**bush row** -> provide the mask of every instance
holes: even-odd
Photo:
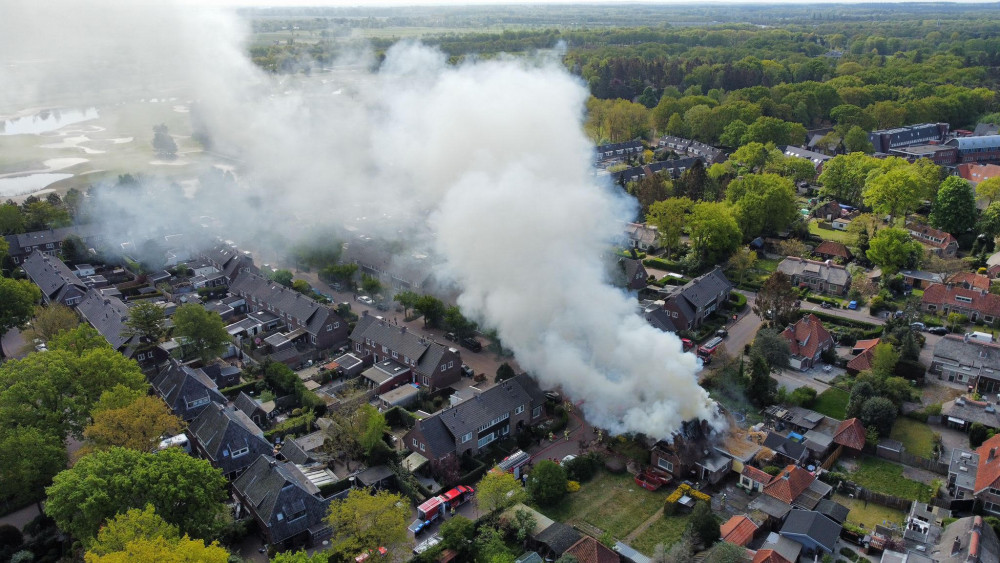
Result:
[[[681,271],[682,267],[680,263],[658,258],[647,258],[642,261],[644,266],[650,267],[656,269],[670,271]]]

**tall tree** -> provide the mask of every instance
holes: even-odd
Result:
[[[0,277],[0,335],[15,327],[21,326],[31,319],[34,309],[35,303],[41,299],[41,293],[37,286],[27,280],[17,280]]]
[[[165,521],[196,537],[212,537],[217,531],[227,510],[223,503],[227,498],[225,478],[205,460],[195,458],[176,448],[170,448],[156,454],[116,447],[108,450],[95,452],[80,459],[73,467],[58,474],[49,488],[44,512],[55,520],[60,529],[83,541],[93,538],[107,519],[127,510],[151,505]]]
[[[984,180],[978,183],[975,188],[976,196],[977,200],[982,201],[989,205],[1000,199],[1000,176],[996,176]]]
[[[783,326],[792,321],[797,309],[795,304],[799,297],[798,293],[792,285],[789,277],[782,272],[776,271],[766,280],[755,298],[752,308],[755,314],[762,318],[770,318],[774,326]]]
[[[394,300],[402,306],[404,310],[404,317],[409,317],[409,309],[413,309],[420,297],[420,295],[412,291],[406,290],[398,293],[394,296]]]
[[[206,546],[203,540],[191,539],[186,535],[182,538],[172,541],[162,537],[157,537],[149,539],[138,539],[131,541],[120,551],[112,552],[105,555],[100,555],[89,553],[85,553],[85,563],[128,563],[136,561],[155,561],[159,563],[227,563],[230,559],[230,554],[216,542]]]
[[[92,423],[84,429],[85,446],[88,450],[105,449],[116,446],[142,451],[152,451],[164,435],[175,435],[184,428],[183,421],[171,413],[164,402],[158,397],[146,395],[138,398],[125,407],[102,410],[92,413]]]
[[[56,474],[65,469],[68,461],[66,448],[62,437],[52,431],[28,426],[13,426],[1,418],[4,422],[0,427],[0,465],[3,469],[0,473],[0,499],[12,499],[16,502],[22,502],[41,499],[44,495],[44,487],[48,486]]]
[[[127,334],[138,336],[144,350],[155,347],[162,339],[165,333],[165,316],[163,308],[147,300],[130,308],[128,320],[126,322]]]
[[[844,138],[844,145],[848,152],[860,152],[870,154],[874,152],[874,147],[869,138],[867,132],[860,127],[855,125],[849,129]]]
[[[397,550],[407,539],[407,520],[410,515],[409,506],[400,495],[385,491],[374,492],[364,489],[353,489],[344,500],[335,501],[331,504],[328,520],[334,530],[332,542],[335,548],[339,546],[350,545],[355,553],[384,547],[391,551]]]
[[[771,377],[771,367],[764,356],[759,354],[753,354],[751,357],[751,366],[749,376],[749,381],[747,387],[747,397],[756,405],[762,408],[773,404],[778,385],[777,381]]]
[[[551,506],[555,504],[565,496],[568,482],[565,471],[561,466],[549,460],[542,460],[536,464],[528,476],[526,486],[528,493],[532,500],[543,506]]]
[[[931,225],[946,232],[956,234],[965,233],[974,227],[978,215],[974,190],[968,181],[958,176],[949,176],[940,186],[929,218]]]
[[[218,313],[206,309],[198,304],[190,303],[178,307],[173,316],[175,334],[184,339],[184,347],[189,348],[194,356],[206,361],[219,356],[230,342],[229,335],[225,328],[225,324]]]
[[[753,268],[757,261],[757,253],[749,247],[742,247],[730,256],[728,263],[729,268],[737,273],[738,281],[738,285],[742,285],[746,272]]]
[[[910,267],[917,267],[924,252],[920,243],[912,239],[907,231],[899,228],[887,228],[879,231],[870,241],[870,247],[866,253],[867,257],[887,274],[894,274],[900,269]]]
[[[839,155],[824,163],[823,170],[818,179],[822,187],[821,193],[841,203],[856,205],[862,203],[862,195],[868,173],[879,167],[879,160],[863,153],[852,153],[847,155]]]
[[[717,519],[711,510],[710,506],[707,502],[701,501],[695,506],[688,524],[690,529],[703,547],[710,547],[720,539],[720,527]]]
[[[79,318],[74,311],[64,305],[53,303],[46,306],[36,307],[34,317],[29,328],[23,332],[27,341],[38,339],[47,342],[61,332],[73,329],[79,325]]]
[[[10,203],[0,204],[0,235],[18,234],[25,232],[25,219],[21,210],[17,205]]]
[[[665,250],[665,256],[669,259],[678,245],[686,223],[687,216],[694,204],[688,197],[679,197],[656,202],[652,205],[646,217],[647,223],[657,228],[661,243]]]
[[[730,206],[724,203],[702,202],[694,205],[688,223],[693,249],[702,260],[712,263],[716,263],[722,261],[740,245],[742,234]]]
[[[286,287],[291,287],[293,279],[293,275],[291,271],[286,269],[278,269],[271,272],[267,277],[272,281]]]
[[[167,126],[164,124],[153,126],[154,135],[152,143],[157,155],[164,157],[175,157],[178,150],[176,143],[169,133]]]
[[[874,427],[880,436],[888,436],[896,419],[897,413],[897,407],[890,399],[879,396],[867,398],[862,407],[858,418],[866,428]]]
[[[526,499],[526,492],[519,481],[510,473],[499,471],[489,471],[475,487],[477,500],[480,510],[489,513],[502,511]]]
[[[788,340],[783,337],[777,329],[767,328],[762,328],[757,332],[752,343],[750,352],[751,356],[760,355],[772,370],[782,369],[788,367],[790,356],[790,348]]]
[[[792,181],[775,174],[747,174],[730,182],[726,190],[727,200],[735,206],[737,221],[744,237],[750,239],[762,234],[772,234],[784,230],[798,215],[795,189]]]
[[[924,195],[920,189],[921,180],[912,169],[906,166],[898,166],[883,173],[877,174],[870,174],[865,186],[863,194],[864,204],[870,207],[880,215],[888,215],[894,219],[901,216],[905,217],[915,209]]]
[[[114,516],[101,528],[96,537],[90,544],[87,553],[94,555],[102,555],[125,550],[128,544],[136,540],[143,539],[163,538],[171,542],[180,539],[180,534],[178,528],[168,523],[159,516],[152,505],[147,505],[143,508],[131,508]]]

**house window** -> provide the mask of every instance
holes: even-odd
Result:
[[[310,336],[310,339],[311,343],[315,345],[317,341],[316,336]]]
[[[425,451],[425,447],[424,444],[421,443],[420,446],[420,450],[421,452]]]
[[[410,360],[409,357],[404,355],[404,363],[406,364],[410,364]]]
[[[1000,504],[989,502],[985,502],[984,507],[985,511],[994,514],[1000,515]]]
[[[187,408],[190,409],[199,407],[207,404],[211,401],[207,396],[187,402]]]
[[[477,443],[479,448],[481,448],[495,440],[497,434],[492,432],[484,436],[479,439]]]
[[[357,352],[361,352],[362,351],[362,347],[361,343],[356,343],[356,350]]]
[[[454,368],[453,367],[454,362],[452,361],[447,364],[448,369]]]
[[[145,353],[139,353],[137,356],[137,360],[141,361],[145,359]]]
[[[430,380],[428,376],[424,376],[423,379],[423,384],[426,385],[430,386]]]
[[[232,458],[236,458],[240,457],[249,453],[249,448],[248,446],[244,446],[243,448],[237,450],[233,450],[232,453]]]
[[[539,406],[532,409],[532,417],[534,418],[540,416],[542,407],[540,406]]]
[[[334,330],[335,329],[338,329],[340,327],[340,323],[339,322],[335,322],[333,325]]]
[[[440,371],[442,372],[446,371],[447,367],[447,365],[446,364],[442,364],[440,367]]]
[[[396,351],[392,351],[391,355],[393,359],[398,359],[398,355]]]
[[[472,439],[472,432],[471,432],[464,434],[462,437],[462,443],[466,443]]]
[[[524,405],[520,405],[515,409],[514,414],[516,415],[521,414],[524,410]]]
[[[388,348],[384,345],[381,347],[382,349],[383,354],[388,353]]]
[[[670,473],[674,472],[673,471],[673,464],[665,459],[663,458],[659,458],[657,463],[660,468],[665,470]]]
[[[965,303],[972,303],[972,299],[973,298],[964,296],[956,295],[955,297],[957,301]]]
[[[418,447],[418,443],[415,437],[413,440],[412,438],[412,444],[414,448]]]
[[[332,331],[333,327],[334,329],[333,325],[327,325],[326,330],[327,332]]]

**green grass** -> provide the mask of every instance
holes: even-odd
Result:
[[[850,509],[847,519],[851,523],[864,525],[868,529],[872,529],[877,525],[883,525],[886,521],[894,523],[901,524],[905,518],[905,514],[901,511],[879,505],[872,502],[865,503],[864,501],[854,498],[850,498],[844,495],[835,494],[832,499]]]
[[[891,433],[890,438],[901,442],[910,454],[930,459],[933,454],[934,433],[927,424],[909,418],[899,417],[896,421]]]
[[[818,394],[813,410],[835,419],[842,420],[846,419],[846,410],[849,400],[849,393],[841,389],[832,387]]]
[[[548,517],[570,525],[576,522],[584,522],[607,532],[619,539],[623,539],[660,509],[667,494],[663,491],[651,492],[636,485],[630,474],[616,475],[602,471],[591,481],[582,485],[578,492],[569,494],[557,506],[538,509]]]
[[[810,221],[808,225],[809,232],[825,240],[830,240],[843,243],[844,244],[851,244],[853,238],[849,233],[842,231],[831,229],[826,229],[821,227],[818,221]]]
[[[631,547],[648,556],[652,556],[657,544],[664,544],[667,548],[680,539],[688,523],[689,515],[675,515],[675,516],[659,518],[631,542]]]
[[[857,470],[849,474],[850,480],[859,485],[873,491],[908,499],[914,499],[928,503],[932,495],[932,489],[929,485],[903,477],[903,467],[889,461],[869,456],[865,456],[861,461]]]

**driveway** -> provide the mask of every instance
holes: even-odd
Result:
[[[808,372],[803,372],[791,369],[784,369],[772,374],[772,377],[778,381],[779,385],[784,387],[789,391],[805,386],[811,387],[820,393],[830,388],[830,386],[816,378]]]
[[[884,325],[885,319],[878,316],[872,316],[865,310],[835,309],[837,308],[824,309],[818,304],[802,301],[801,311],[818,312],[846,319],[864,322],[877,325]]]
[[[742,354],[745,346],[751,342],[762,324],[763,320],[753,312],[752,307],[756,294],[752,292],[736,290],[747,297],[747,306],[745,310],[739,314],[737,321],[728,327],[729,335],[725,343],[727,354],[733,357],[737,357]]]

